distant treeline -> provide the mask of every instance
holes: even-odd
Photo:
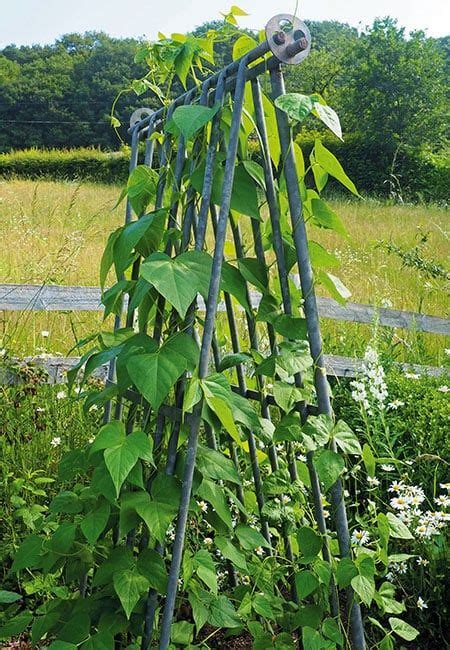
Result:
[[[407,35],[391,18],[380,20],[361,33],[347,25],[332,21],[308,22],[314,43],[309,58],[299,66],[286,66],[286,85],[289,92],[320,93],[339,113],[348,144],[334,143],[362,189],[372,192],[410,192],[443,199],[446,139],[449,37],[438,39],[428,38],[422,31]],[[115,96],[133,80],[146,74],[145,65],[134,63],[134,56],[140,41],[133,39],[115,39],[103,33],[68,34],[51,45],[7,46],[0,53],[0,152],[29,148],[58,148],[97,147],[106,150],[117,150],[120,143],[109,123],[108,115]],[[158,107],[158,99],[150,94],[138,96],[131,92],[121,96],[115,113],[126,127],[131,112],[140,105]],[[216,66],[221,67],[231,60],[232,42],[217,44]],[[307,141],[310,123],[306,122],[299,139]],[[194,31],[199,35],[218,23],[207,23]],[[176,94],[181,90],[175,85],[170,92]],[[410,174],[420,174],[421,178],[412,179]],[[126,139],[126,129],[122,128],[122,136]]]

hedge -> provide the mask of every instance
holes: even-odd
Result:
[[[79,148],[77,149],[50,150],[30,149],[0,154],[0,176],[6,178],[17,177],[33,179],[46,179],[69,180],[82,179],[102,183],[125,183],[128,175],[129,153],[125,150],[117,152],[106,152],[91,148]]]
[[[0,154],[0,177],[18,177],[35,179],[44,178],[67,180],[81,179],[97,182],[122,184],[127,180],[129,151],[107,152],[89,148],[81,148],[70,150],[48,150],[30,149]],[[448,150],[437,154],[413,150],[401,149],[397,157],[395,173],[400,185],[400,193],[404,199],[443,202],[448,202],[450,182],[450,156]],[[389,196],[392,153],[385,148],[376,147],[357,137],[348,136],[344,142],[322,135],[323,142],[339,159],[361,192],[383,196]],[[307,158],[314,145],[314,134],[296,136]],[[334,191],[340,189],[335,182],[329,184]]]

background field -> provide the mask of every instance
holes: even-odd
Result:
[[[99,261],[109,233],[123,222],[123,206],[113,209],[120,191],[118,186],[68,182],[9,180],[0,182],[0,283],[97,285]],[[416,245],[420,233],[429,232],[426,253],[431,259],[445,264],[449,253],[448,228],[448,213],[444,208],[416,205],[390,205],[372,200],[352,201],[335,200],[333,206],[343,219],[349,234],[349,241],[328,231],[314,229],[311,236],[342,259],[339,274],[350,290],[354,301],[444,316],[448,311],[448,303],[442,290],[442,283],[423,276],[414,269],[402,268],[401,261],[377,246],[380,240],[387,240],[405,248]],[[18,353],[29,354],[46,351],[64,354],[81,337],[101,325],[101,315],[93,313],[65,313],[47,312],[9,313],[3,312],[0,317],[0,336],[6,346]],[[368,326],[324,321],[324,335],[327,351],[344,354],[360,353],[372,330]],[[443,356],[444,338],[397,331],[388,343],[403,342],[398,351],[407,361],[441,363]],[[42,337],[41,331],[49,331],[49,337]]]

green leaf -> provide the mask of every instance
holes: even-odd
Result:
[[[59,640],[55,640],[48,646],[49,650],[76,650],[77,646],[78,645],[68,642]]]
[[[92,635],[81,647],[81,650],[114,650],[114,638],[112,634],[106,631],[102,631]]]
[[[200,550],[195,555],[193,559],[195,570],[198,576],[208,587],[213,594],[217,596],[218,588],[216,570],[215,564],[211,555],[205,550]]]
[[[183,319],[188,308],[199,293],[207,297],[209,285],[211,266],[211,257],[206,253],[198,251],[189,251],[174,258],[170,257],[164,253],[154,253],[148,257],[141,267],[141,274],[144,279],[155,287],[157,291],[173,305]]]
[[[199,445],[197,456],[197,460],[196,467],[203,475],[209,478],[213,478],[219,480],[229,481],[233,483],[240,484],[240,479],[233,461],[219,452],[204,446]]]
[[[237,444],[242,447],[243,444],[236,426],[230,405],[232,402],[231,390],[227,381],[224,377],[218,374],[213,374],[201,381],[201,385],[206,402],[209,407],[219,419],[225,429]]]
[[[129,619],[133,610],[140,598],[149,588],[149,582],[145,577],[134,570],[126,570],[114,574],[113,579],[114,588],[119,598],[127,618]]]
[[[220,372],[236,366],[250,361],[252,356],[247,353],[242,352],[238,353],[231,353],[223,356],[220,362],[218,370]]]
[[[10,570],[14,573],[23,569],[33,569],[39,566],[42,550],[42,538],[37,535],[31,535],[26,538],[19,547],[14,557],[14,561]]]
[[[113,232],[109,235],[107,243],[101,259],[100,268],[100,286],[103,292],[107,276],[109,271],[112,266],[114,261],[113,250],[115,242],[120,235],[123,228],[118,228]]]
[[[260,220],[258,195],[255,183],[252,177],[242,164],[238,164],[235,169],[231,200],[231,210],[243,215],[249,216],[257,220]],[[224,170],[222,164],[217,164],[215,168],[214,173],[211,202],[216,205],[220,206],[222,201],[222,193]],[[201,164],[193,173],[190,178],[190,181],[195,190],[201,194],[202,190],[205,171],[205,165]]]
[[[186,370],[193,370],[196,364],[198,356],[198,346],[191,337],[181,331],[167,341],[156,353],[132,356],[127,360],[127,369],[130,376],[137,388],[154,409],[158,410],[160,406],[176,382]]]
[[[313,529],[307,526],[303,526],[298,529],[297,534],[297,539],[300,550],[305,557],[310,557],[315,556],[319,554],[322,548],[322,539],[320,535],[316,533]]]
[[[413,539],[413,536],[405,524],[397,517],[392,513],[388,512],[387,515],[391,537],[395,538],[404,539]]]
[[[269,598],[263,594],[256,594],[252,601],[252,606],[255,612],[267,620],[275,620],[275,614],[270,602]]]
[[[354,577],[358,575],[358,570],[355,564],[351,558],[345,557],[340,560],[337,567],[336,576],[339,587],[346,587],[350,585],[351,581]]]
[[[127,444],[133,446],[136,450],[139,458],[149,463],[154,464],[153,457],[153,441],[147,434],[140,430],[136,430],[131,433],[127,436]]]
[[[340,455],[330,450],[324,450],[317,453],[314,458],[314,464],[321,482],[323,483],[325,491],[331,488],[345,469],[345,465],[344,461]]]
[[[365,576],[361,575],[357,575],[351,579],[351,585],[354,590],[359,596],[364,603],[369,607],[375,594],[375,584],[373,578],[369,578]]]
[[[369,445],[365,443],[362,449],[362,458],[367,472],[370,477],[375,477],[376,460]]]
[[[270,545],[260,532],[249,526],[244,524],[238,524],[235,530],[235,533],[242,547],[246,550],[252,551],[259,547],[270,548]]]
[[[340,631],[338,622],[335,619],[329,618],[323,622],[322,629],[323,634],[328,638],[335,642],[339,646],[344,647],[344,638],[342,632]]]
[[[222,291],[227,292],[234,296],[246,311],[250,313],[251,309],[247,297],[247,287],[243,276],[237,268],[227,262],[223,262],[221,272],[221,282],[220,287]]]
[[[125,441],[125,427],[122,421],[114,420],[102,426],[95,438],[90,448],[90,455],[98,451],[115,447],[121,444]]]
[[[129,473],[136,463],[139,457],[139,451],[133,443],[133,441],[128,441],[128,436],[120,445],[105,450],[104,455],[105,463],[115,487],[117,497],[119,496],[120,490]]]
[[[419,631],[407,623],[400,619],[393,617],[388,618],[392,631],[405,640],[410,641],[414,640],[419,634]]]
[[[164,543],[167,530],[175,517],[177,510],[172,505],[165,503],[143,499],[136,506],[136,511],[146,524],[150,532],[159,542]]]
[[[357,196],[360,196],[354,184],[345,172],[337,158],[325,147],[319,139],[315,139],[314,156],[317,163],[329,174],[335,178],[351,192]]]
[[[21,612],[12,618],[3,625],[0,629],[0,638],[5,639],[21,634],[28,626],[32,619],[32,614],[29,612]]]
[[[317,274],[317,278],[320,283],[323,284],[330,294],[335,300],[341,304],[345,304],[347,300],[351,297],[351,293],[348,289],[338,277],[330,273],[320,270]]]
[[[339,118],[336,112],[332,108],[327,105],[324,105],[318,102],[314,102],[314,114],[335,134],[338,138],[342,140],[342,130]]]
[[[215,544],[225,558],[230,560],[236,567],[248,573],[248,569],[245,557],[242,552],[238,550],[228,538],[216,536],[214,540]]]
[[[194,625],[186,621],[179,621],[171,624],[171,640],[173,644],[185,646],[189,646],[193,639],[194,629]]]
[[[21,595],[15,592],[4,590],[0,590],[0,604],[9,604],[17,601],[21,599],[22,597]]]
[[[281,110],[287,113],[289,117],[299,122],[301,122],[310,114],[314,107],[314,104],[310,96],[297,93],[288,93],[275,98],[275,105]]]
[[[211,121],[218,111],[221,105],[217,103],[216,105],[210,108],[198,105],[185,105],[177,107],[174,112],[172,117],[173,121],[186,140],[190,140],[193,135],[210,121]]]
[[[267,267],[256,258],[242,258],[238,260],[239,269],[245,280],[246,280],[262,291],[263,293],[267,291],[268,285]]]
[[[228,628],[239,627],[242,623],[229,599],[224,595],[220,595],[211,602],[208,622],[215,627],[224,628]]]
[[[139,217],[145,210],[153,198],[155,197],[158,180],[158,175],[155,170],[151,169],[145,165],[139,165],[132,170],[129,176],[127,186],[127,192],[128,198],[133,209]]]
[[[111,509],[110,505],[107,501],[103,501],[96,509],[87,514],[81,522],[80,527],[89,544],[93,545],[97,540],[107,525],[109,518]]]
[[[140,574],[147,578],[149,585],[162,595],[166,594],[168,576],[164,560],[159,553],[152,549],[143,549],[139,554],[137,564],[137,568]]]
[[[344,453],[358,455],[362,455],[362,450],[359,442],[356,436],[344,420],[338,420],[332,432],[332,437],[335,441],[337,445]]]
[[[347,232],[339,217],[330,207],[326,202],[319,198],[312,198],[311,202],[311,206],[314,225],[327,229],[330,229],[346,237],[347,237]]]
[[[250,51],[257,46],[257,41],[248,35],[245,34],[241,36],[234,42],[233,47],[232,56],[234,60],[240,59],[245,54]]]
[[[166,210],[158,211],[143,216],[136,221],[131,222],[124,227],[114,242],[113,249],[113,256],[117,277],[119,277],[128,267],[133,259],[132,252],[135,247],[151,228],[154,221],[161,213],[166,214]]]
[[[78,644],[87,639],[89,635],[90,625],[90,618],[88,614],[83,612],[77,612],[76,614],[72,615],[68,621],[58,632],[58,637],[59,639],[68,643],[73,643]]]
[[[233,529],[230,509],[226,500],[223,489],[213,482],[204,478],[197,490],[197,495],[211,504],[220,518],[231,531]]]
[[[313,592],[319,587],[319,581],[315,575],[311,571],[306,570],[298,572],[295,576],[295,580],[296,588],[298,595],[299,599],[304,599]]]

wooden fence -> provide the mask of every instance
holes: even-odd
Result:
[[[100,288],[85,286],[73,286],[4,284],[0,286],[0,311],[25,311],[29,310],[48,311],[102,311]],[[377,318],[380,325],[392,328],[400,328],[450,336],[450,320],[439,317],[348,302],[344,306],[329,298],[317,298],[320,317],[334,320],[370,324]],[[32,361],[46,369],[51,381],[60,382],[65,381],[65,372],[78,361],[78,357],[54,357],[42,356],[25,358],[24,362]],[[328,375],[338,377],[353,377],[361,370],[362,360],[333,355],[325,355]],[[428,366],[419,366],[412,364],[395,364],[406,370],[421,374],[440,375],[446,373],[445,369]],[[254,307],[258,306],[261,296],[256,292],[252,292],[251,301]],[[106,367],[99,369],[98,376],[102,377],[106,376]],[[224,311],[226,306],[220,302],[218,309]],[[200,299],[199,306],[202,310],[205,306]]]

